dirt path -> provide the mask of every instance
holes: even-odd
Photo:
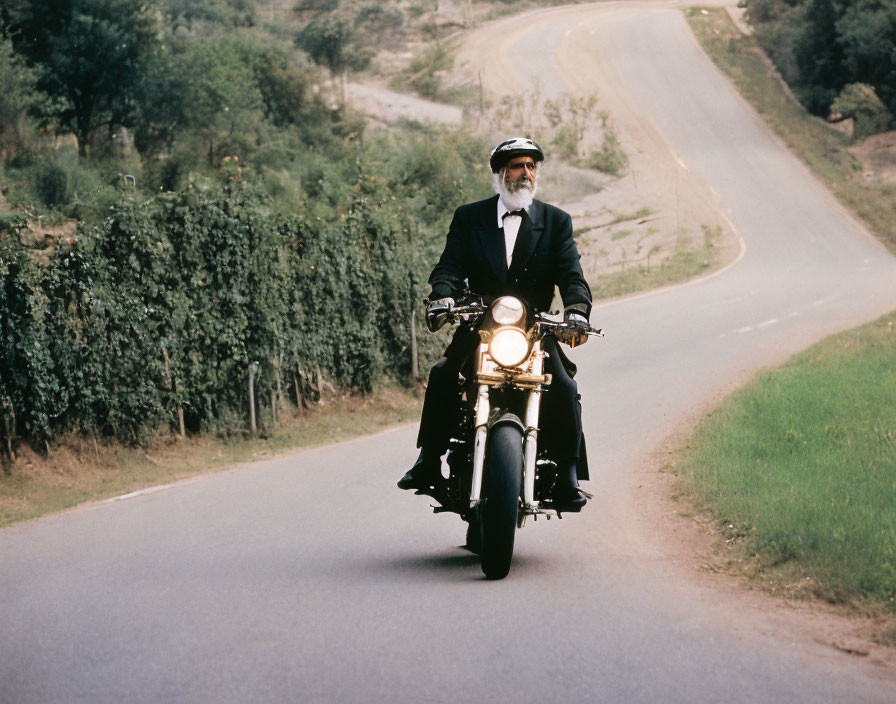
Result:
[[[461,125],[463,118],[463,109],[454,106],[437,103],[413,96],[392,91],[379,85],[355,83],[349,83],[346,87],[346,98],[352,105],[375,123],[392,124],[404,121],[414,121],[450,125]]]

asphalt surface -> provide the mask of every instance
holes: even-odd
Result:
[[[459,548],[465,527],[453,516],[430,514],[426,499],[396,490],[394,483],[414,457],[412,427],[234,470],[0,531],[0,702],[446,702],[502,699],[619,702],[896,702],[896,681],[846,654],[768,625],[761,610],[746,611],[667,558],[638,497],[639,474],[650,471],[650,456],[666,436],[763,365],[779,361],[825,334],[869,319],[896,306],[896,261],[871,239],[775,140],[696,47],[678,11],[613,8],[559,10],[515,20],[527,59],[517,69],[564,79],[562,46],[578,45],[577,72],[601,72],[623,87],[633,111],[652,123],[691,172],[711,185],[747,245],[737,264],[704,281],[596,308],[592,319],[610,334],[576,351],[597,497],[580,516],[528,525],[518,534],[513,570],[503,582],[483,581],[476,559]],[[538,37],[540,62],[531,57],[532,37]]]

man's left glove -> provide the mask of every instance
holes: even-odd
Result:
[[[449,311],[455,304],[455,300],[449,297],[439,299],[430,301],[427,307],[426,320],[427,327],[431,332],[435,332],[444,326],[447,320]]]
[[[590,329],[589,321],[584,315],[577,311],[572,309],[567,309],[564,316],[564,320],[569,327],[566,330],[562,341],[574,348],[587,342],[589,338],[588,332]]]

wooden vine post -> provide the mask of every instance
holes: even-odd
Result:
[[[15,409],[10,399],[4,395],[0,398],[3,402],[0,402],[0,412],[2,412],[4,424],[4,434],[6,442],[6,449],[10,461],[15,462],[16,456],[12,444],[16,426],[15,413]]]
[[[172,390],[176,393],[177,389],[171,373],[170,365],[170,361],[166,346],[162,343],[161,348],[165,365],[166,375],[169,384]],[[186,436],[185,429],[185,424],[183,408],[179,402],[177,404],[177,410],[179,429],[179,437],[184,440]]]
[[[257,431],[254,384],[256,370],[258,366],[258,362],[254,362],[249,365],[249,379],[248,383],[250,418],[250,430],[252,435],[256,435]]]
[[[294,372],[293,376],[296,398],[296,402],[297,408],[300,412],[305,406],[305,402],[301,392],[299,381],[299,374]]]
[[[417,345],[416,328],[416,308],[412,304],[410,316],[410,346],[411,368],[411,373],[412,379],[416,381],[419,375]]]
[[[409,324],[410,336],[409,347],[411,367],[411,376],[413,381],[417,380],[419,376],[418,356],[416,326],[416,309],[415,300],[416,284],[414,272],[410,270],[409,274],[410,282],[410,317]],[[412,245],[414,240],[413,233],[413,229],[409,233],[409,239]]]

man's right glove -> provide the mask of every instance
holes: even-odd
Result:
[[[579,312],[572,310],[567,310],[564,317],[566,323],[570,326],[565,332],[563,341],[572,348],[574,348],[587,342],[589,337],[587,333],[591,329],[587,318]]]
[[[455,304],[455,300],[449,297],[439,299],[430,301],[427,307],[426,320],[427,327],[431,332],[435,332],[445,325],[448,318],[448,313]]]

